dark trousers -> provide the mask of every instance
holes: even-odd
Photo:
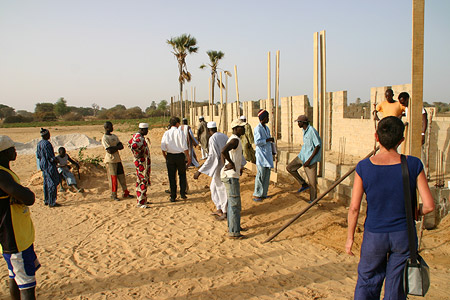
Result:
[[[180,194],[182,198],[186,197],[186,188],[187,184],[186,177],[186,170],[185,155],[184,153],[174,154],[168,153],[167,156],[166,163],[168,174],[169,179],[171,196],[170,196],[172,200],[176,200],[177,192],[176,174],[178,170],[180,186]]]

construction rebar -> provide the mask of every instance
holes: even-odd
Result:
[[[287,223],[280,229],[274,234],[264,241],[263,243],[266,243],[270,241],[283,231],[305,213],[312,207],[316,204],[323,198],[332,190],[344,180],[351,174],[355,171],[356,167],[355,165],[352,169],[351,169],[345,174],[340,178],[333,183],[329,188],[312,202],[305,208],[295,216]],[[379,147],[377,147],[377,148],[371,151],[364,159],[368,158],[375,154]]]

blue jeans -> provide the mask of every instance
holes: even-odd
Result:
[[[384,300],[401,300],[406,298],[403,288],[403,282],[402,278],[404,266],[406,261],[409,256],[408,231],[402,231],[386,233],[373,233],[365,231],[361,248],[361,255],[358,267],[358,278],[354,296],[354,300],[359,300],[380,299],[380,293],[385,279],[385,291]]]
[[[270,180],[270,176],[271,168],[269,167],[264,167],[257,165],[257,174],[255,180],[255,187],[254,191],[253,196],[261,198],[266,198],[267,196]]]
[[[240,189],[239,178],[222,178],[222,182],[224,182],[227,192],[227,199],[228,203],[227,212],[227,217],[229,232],[229,236],[240,236],[240,220],[241,204]]]

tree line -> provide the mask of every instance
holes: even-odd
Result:
[[[16,110],[12,107],[0,103],[0,119],[5,123],[21,123],[39,121],[78,121],[88,119],[134,119],[163,116],[169,114],[169,108],[166,100],[161,100],[157,105],[156,101],[152,101],[149,107],[143,110],[139,107],[126,108],[124,105],[120,104],[108,109],[93,103],[91,107],[82,107],[68,106],[66,101],[63,97],[58,99],[55,103],[48,102],[36,103],[34,112],[30,112],[23,110]]]

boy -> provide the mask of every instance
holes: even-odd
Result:
[[[79,169],[79,165],[77,162],[70,158],[70,156],[66,153],[66,149],[64,147],[60,147],[58,150],[59,155],[56,156],[57,162],[57,168],[58,172],[66,181],[70,189],[71,185],[78,193],[82,193],[83,191],[82,189],[78,188],[76,180],[74,176],[70,171],[68,164],[68,162],[72,163],[72,164],[76,165],[77,169]],[[61,182],[60,191],[60,192],[64,192],[65,190],[62,185],[62,183]]]

